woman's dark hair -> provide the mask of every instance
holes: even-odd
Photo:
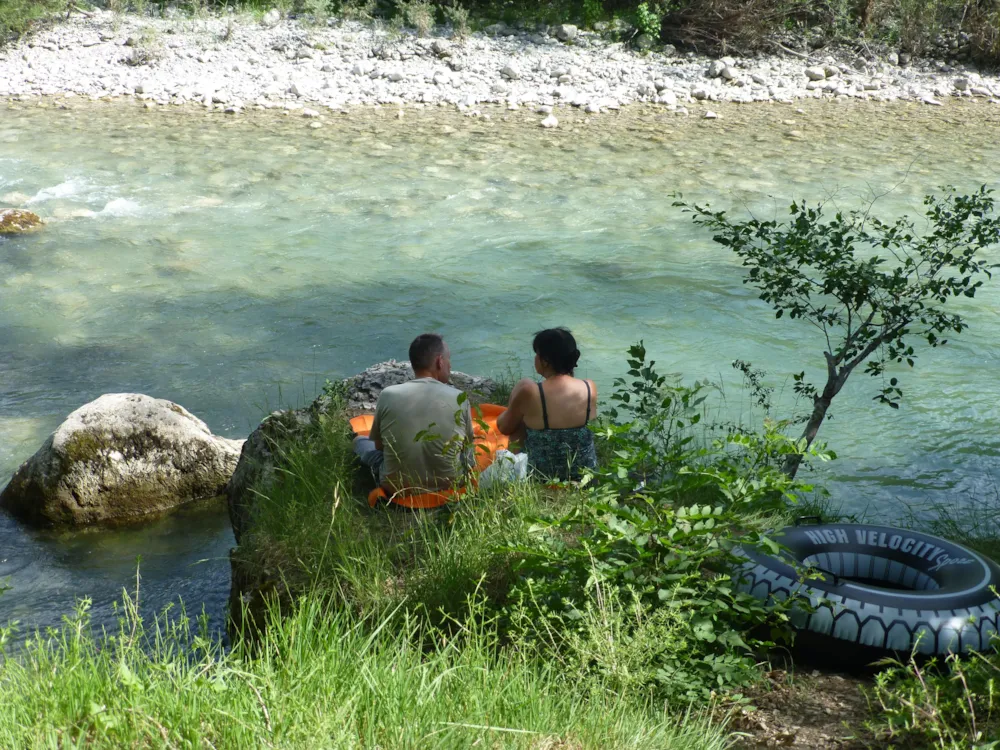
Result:
[[[576,342],[571,332],[562,326],[537,332],[534,337],[532,350],[558,374],[568,374],[572,375],[577,365],[580,355]]]

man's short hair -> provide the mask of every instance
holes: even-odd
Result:
[[[435,333],[424,333],[414,339],[409,348],[409,357],[413,370],[429,370],[433,365],[436,358],[445,352],[445,343],[442,336]]]

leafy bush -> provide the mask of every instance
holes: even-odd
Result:
[[[161,44],[154,28],[145,26],[141,31],[132,47],[121,62],[134,67],[148,65],[160,59],[163,52]]]
[[[637,6],[635,14],[635,24],[640,33],[649,35],[655,39],[659,38],[661,29],[662,19],[655,3],[653,8],[648,2],[642,2]]]
[[[406,24],[414,28],[419,36],[423,37],[429,34],[434,25],[435,6],[427,0],[397,0],[397,9]]]
[[[602,0],[583,0],[582,12],[583,21],[586,26],[591,27],[603,18],[605,13],[603,7]]]
[[[470,34],[469,15],[469,10],[458,3],[458,0],[452,0],[451,4],[441,6],[442,13],[446,21],[452,24],[454,36],[459,40],[466,38]]]
[[[600,428],[610,460],[582,483],[591,488],[566,510],[537,518],[528,544],[518,547],[520,581],[512,591],[511,619],[525,639],[584,657],[585,670],[621,680],[620,658],[631,665],[624,672],[652,693],[680,704],[748,681],[756,673],[754,653],[787,638],[787,603],[773,608],[742,592],[732,573],[739,561],[737,545],[756,545],[778,551],[766,533],[805,486],[796,483],[779,469],[785,455],[803,449],[769,424],[762,436],[728,433],[699,448],[689,428],[698,423],[698,390],[669,387],[646,358],[641,344],[630,349],[630,381],[618,380],[615,394],[617,421]],[[601,651],[608,631],[621,648]]]

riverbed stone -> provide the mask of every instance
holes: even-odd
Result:
[[[276,9],[271,9],[262,16],[261,21],[261,25],[266,28],[272,28],[278,25],[281,17],[280,12]]]
[[[40,227],[43,223],[40,217],[36,214],[27,210],[10,208],[12,209],[0,209],[0,235],[7,234],[18,234],[34,230]]]
[[[578,29],[575,25],[569,24],[562,24],[555,27],[554,36],[561,41],[565,42],[575,40],[578,34]]]
[[[138,393],[108,393],[72,412],[40,448],[18,471],[0,494],[0,505],[25,522],[37,526],[73,526],[138,520],[188,502],[222,494],[237,464],[243,442],[214,436],[205,423],[177,404]]]
[[[827,76],[825,69],[821,66],[813,66],[805,69],[805,74],[810,81],[823,81]]]
[[[521,78],[521,73],[518,67],[515,63],[509,63],[504,66],[501,72],[502,77],[511,80],[516,80]]]
[[[555,97],[582,105],[611,98],[624,107],[638,101],[653,101],[664,87],[679,93],[682,99],[701,81],[704,98],[719,102],[791,101],[822,96],[819,89],[832,78],[840,85],[825,90],[836,97],[878,90],[877,99],[918,101],[930,92],[939,100],[947,96],[988,96],[1000,90],[1000,78],[991,73],[976,74],[953,62],[936,66],[923,60],[904,68],[889,67],[893,63],[905,65],[906,58],[897,54],[881,60],[837,59],[847,52],[831,48],[821,61],[802,62],[785,57],[707,58],[692,51],[667,62],[657,49],[641,54],[633,45],[601,40],[570,25],[517,30],[500,24],[489,35],[475,30],[464,40],[401,38],[350,20],[319,29],[276,12],[268,15],[277,25],[272,28],[222,15],[206,17],[187,29],[168,19],[125,14],[112,25],[107,14],[75,15],[55,29],[11,45],[7,54],[0,56],[0,96],[14,100],[41,95],[79,95],[92,99],[127,96],[164,103],[199,102],[209,109],[230,109],[234,99],[280,106],[293,99],[317,109],[405,103],[423,104],[500,103],[513,99],[544,103]],[[162,37],[168,54],[154,65],[127,71],[120,62],[123,41],[149,29]],[[443,63],[461,75],[430,85]],[[572,96],[552,93],[548,78],[574,90]],[[621,38],[632,29],[620,22],[607,27]],[[814,69],[819,86],[807,87],[806,65]],[[515,60],[522,75],[515,79],[502,71]],[[971,84],[963,90],[951,84],[956,77],[968,78]],[[212,70],[193,64],[195,60],[212,61]],[[210,93],[192,94],[208,84]],[[719,76],[704,77],[712,66]],[[557,43],[560,38],[571,43],[569,49]],[[91,44],[101,38],[112,44]],[[990,93],[972,93],[973,86]]]
[[[451,43],[443,39],[435,39],[431,45],[431,51],[437,56],[441,58],[451,57],[452,53],[452,47]]]

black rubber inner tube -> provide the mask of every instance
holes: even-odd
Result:
[[[806,597],[817,611],[792,618],[797,627],[834,638],[888,650],[908,650],[916,645],[920,652],[931,654],[991,647],[998,630],[1000,570],[996,563],[956,543],[927,534],[887,526],[852,524],[820,524],[788,527],[773,538],[787,549],[778,557],[753,549],[742,550],[748,561],[742,571],[741,587],[762,599],[782,599],[795,595]],[[804,569],[817,575],[803,577]]]

